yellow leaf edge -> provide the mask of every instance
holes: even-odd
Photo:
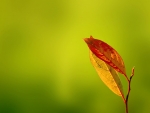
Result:
[[[117,72],[110,66],[100,59],[93,53],[90,51],[90,58],[91,62],[99,76],[106,86],[113,92],[117,95],[119,96],[123,96],[121,97],[124,98],[123,87],[120,79]]]

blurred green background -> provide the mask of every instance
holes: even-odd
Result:
[[[150,1],[146,0],[127,0],[125,1],[117,0],[50,0],[2,0],[0,2],[0,113],[125,113],[123,102],[121,98],[111,92],[102,82],[90,62],[89,57],[89,50],[83,39],[92,36],[108,43],[118,51],[124,60],[126,66],[127,74],[130,75],[132,66],[135,66],[135,75],[133,79],[131,88],[132,88],[129,100],[129,109],[130,113],[149,113],[150,99],[149,97],[150,93],[150,74],[149,70],[150,60]],[[126,84],[122,75],[121,76],[125,88],[126,90]]]

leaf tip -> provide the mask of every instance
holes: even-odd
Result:
[[[94,38],[91,36],[89,37],[91,38],[84,38],[84,40],[87,44],[91,43]]]
[[[90,39],[94,39],[91,34]]]

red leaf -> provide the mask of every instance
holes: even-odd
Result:
[[[98,58],[102,60],[106,63],[112,67],[117,71],[125,75],[126,76],[125,66],[123,61],[121,57],[116,50],[111,47],[111,46],[104,42],[100,40],[96,39],[94,39],[91,35],[90,38],[86,38],[84,39],[87,44],[89,48]]]

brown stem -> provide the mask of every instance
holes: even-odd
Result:
[[[128,113],[128,99],[130,94],[131,86],[131,81],[134,74],[134,67],[132,68],[132,72],[129,80],[127,77],[128,83],[128,90],[125,101],[125,105],[126,113]]]

